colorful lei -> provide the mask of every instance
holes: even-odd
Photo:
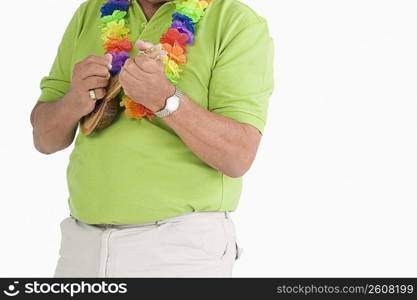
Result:
[[[161,36],[160,41],[163,49],[166,53],[162,59],[166,76],[175,85],[180,77],[181,65],[186,64],[186,45],[194,43],[194,38],[196,26],[200,21],[204,14],[207,7],[212,0],[174,0],[176,8],[175,12],[172,16],[172,23],[169,29]],[[128,9],[130,5],[130,0],[108,0],[101,8],[101,37],[104,42],[103,46],[106,54],[109,53],[113,56],[112,68],[110,72],[112,76],[118,74],[126,61],[130,57],[129,53],[132,49],[132,42],[129,37],[129,30],[126,25],[126,18]],[[125,107],[125,113],[128,117],[136,119],[141,119],[145,116],[151,120],[153,116],[153,112],[142,105],[132,100],[122,92],[122,100],[119,105]]]

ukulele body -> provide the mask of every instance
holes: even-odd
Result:
[[[118,74],[110,79],[110,82],[108,87],[106,96],[102,99],[96,101],[96,107],[92,112],[85,116],[81,120],[81,130],[84,135],[88,135],[94,132],[101,130],[111,125],[117,116],[120,108],[119,101],[119,94],[121,90],[121,86],[119,82]]]

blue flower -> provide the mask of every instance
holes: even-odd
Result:
[[[110,0],[110,1],[103,5],[100,10],[101,12],[101,17],[112,15],[115,10],[126,11],[127,11],[128,8],[130,4],[130,1],[126,0]]]
[[[187,29],[193,33],[195,33],[194,24],[195,26],[195,24],[192,19],[187,16],[184,15],[179,13],[175,13],[172,15],[173,21],[179,21],[183,23],[186,27]]]

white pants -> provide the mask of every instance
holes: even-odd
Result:
[[[234,224],[229,213],[225,212],[193,212],[161,221],[143,224],[115,225],[88,225],[71,216],[61,221],[61,229],[62,237],[60,251],[60,255],[55,272],[54,277],[230,277],[235,260],[239,258],[242,250],[237,244]]]

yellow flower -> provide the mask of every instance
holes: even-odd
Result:
[[[173,60],[169,59],[168,55],[166,55],[163,57],[163,61],[165,72],[172,74],[175,78],[178,78],[181,71],[181,70],[178,64]]]
[[[208,3],[205,1],[199,1],[198,6],[198,7],[202,9],[206,9],[208,7]]]
[[[121,20],[118,22],[114,21],[107,23],[107,24],[102,30],[102,39],[104,40],[109,36],[115,36],[118,38],[124,38],[128,35],[129,31],[129,29],[125,27],[125,20]]]

